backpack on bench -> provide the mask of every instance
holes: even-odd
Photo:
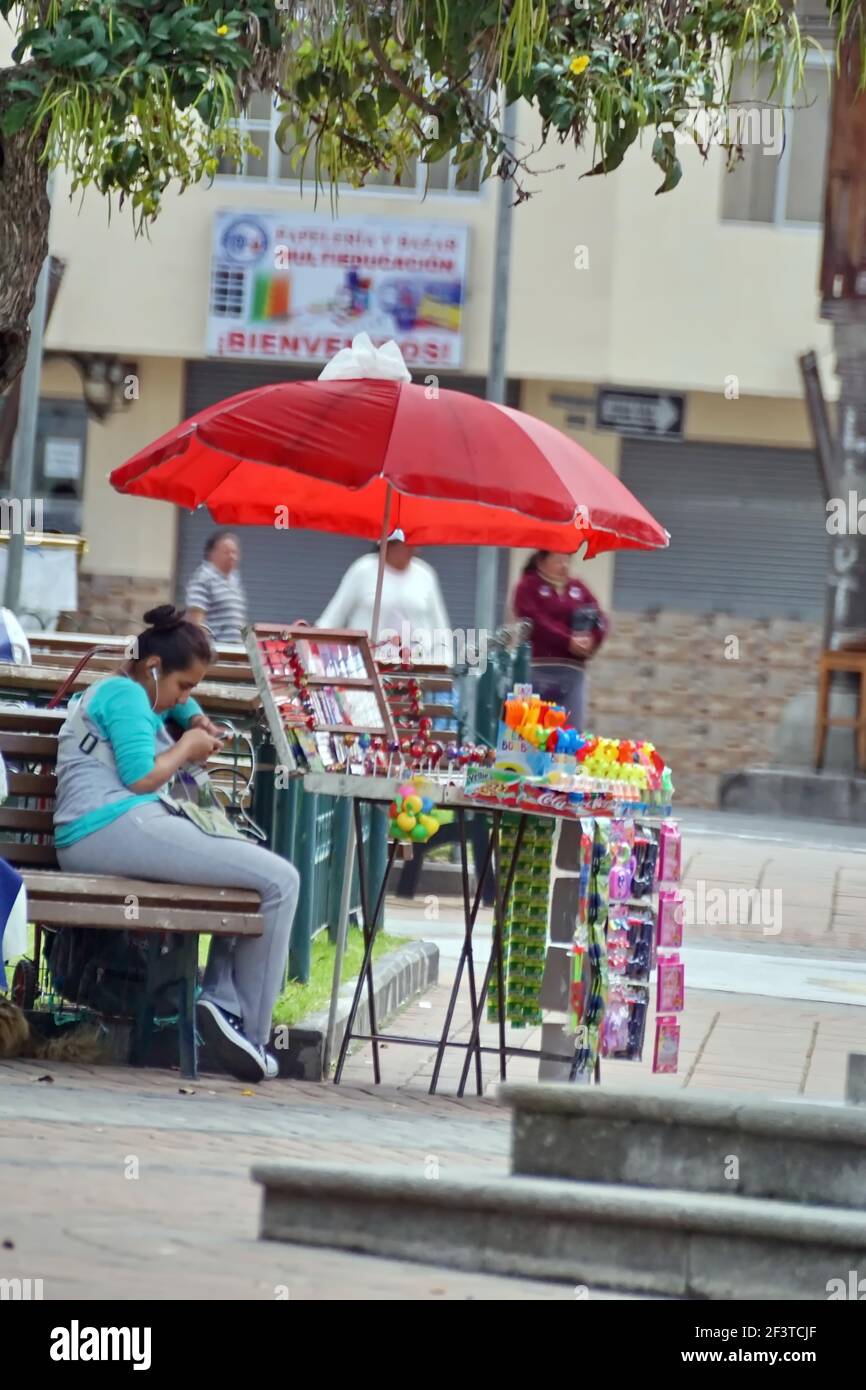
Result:
[[[110,931],[88,928],[66,928],[56,933],[47,958],[49,974],[55,989],[68,1001],[83,1005],[103,1014],[135,1018],[148,1004],[160,1016],[175,1016],[180,1008],[177,985],[168,985],[156,991],[153,998],[148,999],[147,990],[148,971],[145,940],[130,931]]]

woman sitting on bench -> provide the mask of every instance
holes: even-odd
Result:
[[[281,989],[292,923],[299,895],[299,874],[290,863],[248,840],[210,833],[160,798],[183,765],[201,764],[221,746],[219,731],[190,696],[214,657],[205,631],[167,604],[144,614],[150,626],[137,638],[136,655],[121,667],[121,673],[93,684],[72,707],[58,738],[55,839],[60,867],[67,872],[108,874],[184,884],[247,888],[260,893],[264,932],[259,938],[212,939],[202,994],[196,1008],[197,1029],[233,1075],[248,1082],[278,1075],[277,1059],[266,1051],[275,1000]],[[184,731],[174,743],[164,725],[168,717]]]

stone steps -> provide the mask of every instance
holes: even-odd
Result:
[[[506,1084],[498,1089],[498,1099],[513,1110],[512,1171],[518,1175],[749,1197],[859,1210],[866,1208],[866,1112],[860,1109],[765,1099],[745,1102],[735,1097],[672,1095],[668,1092],[625,1094],[598,1088]]]
[[[832,1279],[848,1285],[851,1271],[866,1271],[866,1214],[838,1208],[819,1208],[753,1198],[516,1176],[492,1179],[481,1174],[434,1180],[406,1176],[405,1170],[369,1169],[290,1163],[255,1167],[252,1176],[264,1187],[261,1238],[317,1247],[323,1246],[477,1272],[522,1275],[589,1286],[692,1299],[826,1299]]]

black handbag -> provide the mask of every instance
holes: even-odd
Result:
[[[571,624],[572,632],[581,634],[594,632],[601,627],[601,617],[599,609],[592,604],[573,610],[571,617]]]

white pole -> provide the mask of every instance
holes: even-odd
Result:
[[[371,646],[375,648],[378,635],[380,612],[387,544],[387,538],[390,532],[390,517],[392,502],[393,488],[390,482],[387,487],[380,544],[377,578],[370,635],[371,641]]]

